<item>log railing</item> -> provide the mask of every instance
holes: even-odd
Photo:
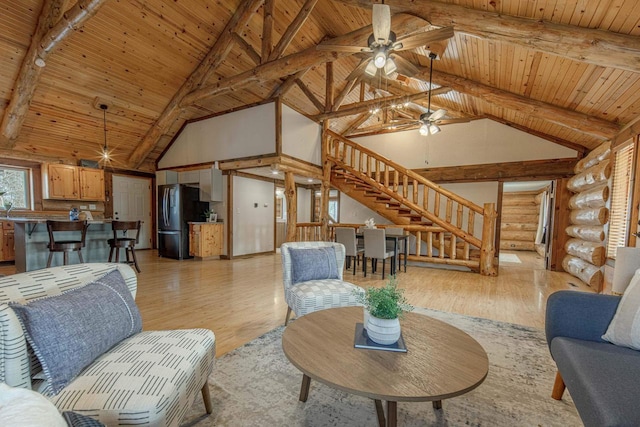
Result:
[[[421,233],[420,239],[415,240],[433,242],[434,236],[438,239],[438,259],[448,258],[448,263],[458,258],[465,262],[470,261],[470,253],[474,247],[480,250],[479,270],[482,275],[497,275],[494,261],[495,251],[494,244],[496,212],[494,203],[488,203],[481,207],[443,188],[412,171],[332,131],[326,131],[328,152],[328,159],[338,167],[353,175],[375,190],[393,199],[431,223],[434,230],[411,230],[413,234]],[[481,239],[476,236],[476,226],[482,220]],[[430,227],[425,225],[411,225],[411,227]],[[432,233],[427,236],[422,236],[423,232]]]

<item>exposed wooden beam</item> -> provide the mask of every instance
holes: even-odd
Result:
[[[25,55],[13,90],[13,94],[4,115],[0,128],[1,139],[0,147],[13,148],[29,109],[30,104],[37,86],[47,58],[52,52],[64,39],[77,30],[89,19],[94,16],[106,0],[80,0],[63,15],[64,0],[50,0],[44,2],[40,16],[30,45]]]
[[[260,63],[267,63],[273,49],[273,28],[274,22],[273,13],[275,2],[275,0],[265,0],[263,8],[263,25],[262,34],[261,57]]]
[[[347,128],[343,130],[342,134],[346,136],[350,135],[351,133],[370,118],[371,114],[367,111],[368,112],[363,113],[359,116],[347,126]]]
[[[638,117],[632,121],[624,126],[620,133],[613,138],[611,147],[614,148],[632,138],[640,134],[640,117]]]
[[[450,182],[499,181],[512,180],[534,180],[553,179],[574,176],[573,170],[578,158],[566,158],[562,159],[556,159],[510,162],[487,164],[464,165],[449,167],[413,169],[413,171],[426,178],[437,183]]]
[[[333,109],[334,95],[334,83],[333,62],[327,62],[325,65],[326,69],[325,88],[325,105],[324,112],[329,112]]]
[[[253,69],[232,77],[224,79],[210,86],[195,90],[186,97],[181,104],[186,107],[194,104],[203,99],[229,93],[255,83],[260,83],[278,78],[283,75],[293,74],[303,69],[351,55],[353,53],[339,53],[321,50],[312,47],[303,51],[289,55],[280,59],[263,64]],[[392,17],[392,21],[395,28],[401,28],[398,32],[410,34],[425,26],[425,20],[411,15],[403,14],[397,14]],[[324,42],[328,44],[335,44],[356,45],[364,43],[372,30],[370,25],[347,34]]]
[[[342,90],[334,100],[332,107],[332,111],[335,111],[340,108],[345,99],[353,89],[357,83],[359,79],[357,78],[353,78],[348,81]]]
[[[295,83],[302,91],[305,95],[314,105],[319,112],[325,111],[324,110],[324,106],[320,100],[313,93],[300,79],[296,79]]]
[[[313,10],[318,0],[307,0],[298,14],[287,28],[276,46],[268,57],[269,62],[281,57],[297,33],[306,21]]]
[[[606,64],[611,67],[640,73],[640,46],[637,36],[626,35],[603,30],[547,22],[540,20],[505,15],[442,2],[406,0],[389,0],[385,2],[396,12],[413,13],[430,21],[433,25],[440,26],[454,25],[456,32],[468,33],[492,40],[509,43],[595,65]],[[337,0],[343,3],[370,9],[371,0]]]
[[[268,98],[269,99],[271,98],[284,97],[287,92],[296,84],[296,80],[302,79],[305,74],[311,69],[309,68],[301,70],[300,71],[290,76],[271,93]]]
[[[501,118],[490,115],[485,115],[485,117],[491,120],[501,123],[505,125],[521,131],[538,137],[560,145],[577,151],[580,156],[584,155],[588,149],[581,145],[550,135],[530,129],[526,127],[506,120]]]
[[[261,62],[261,57],[251,45],[241,36],[237,33],[233,33],[233,40],[238,46],[252,61],[255,65],[259,65]]]
[[[397,95],[388,97],[378,98],[366,101],[346,105],[337,111],[320,114],[312,117],[315,120],[319,122],[324,120],[353,115],[367,111],[372,107],[377,105],[388,104],[400,101],[411,102],[428,96],[429,91],[425,91],[409,95]],[[452,89],[444,86],[431,91],[431,95],[434,96],[446,93]]]
[[[433,81],[450,87],[458,92],[479,98],[486,102],[505,108],[517,111],[530,116],[551,122],[564,127],[605,140],[610,139],[620,131],[620,127],[614,123],[578,112],[526,97],[443,72],[433,69]],[[429,68],[423,66],[420,72],[413,77],[428,80]]]
[[[143,139],[131,155],[129,162],[132,167],[137,168],[154,148],[162,134],[166,132],[179,117],[182,101],[188,94],[201,85],[211,76],[228,55],[234,44],[234,33],[246,25],[264,0],[243,0],[243,1],[225,27],[207,55],[174,95],[156,121],[147,132]]]

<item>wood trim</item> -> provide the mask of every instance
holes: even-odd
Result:
[[[272,154],[268,154],[235,159],[223,160],[219,161],[219,168],[224,171],[227,170],[244,169],[248,168],[268,166],[274,163],[279,163],[280,157],[273,153]]]
[[[564,159],[554,159],[496,163],[492,164],[460,165],[462,166],[416,169],[412,169],[415,173],[431,181],[439,183],[470,182],[486,181],[543,180],[570,177],[574,175],[573,168],[578,160],[574,158],[566,158]]]

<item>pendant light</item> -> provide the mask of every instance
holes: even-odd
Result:
[[[420,115],[421,126],[419,129],[419,133],[424,136],[433,135],[441,131],[440,127],[439,127],[434,123],[446,114],[446,110],[440,109],[434,112],[431,111],[432,76],[433,72],[433,61],[436,57],[435,53],[429,53],[430,63],[429,82],[428,103],[427,112]]]
[[[103,112],[103,116],[104,138],[104,143],[102,152],[102,156],[103,160],[108,161],[109,159],[109,155],[107,143],[107,138],[106,117],[106,112],[108,108],[109,107],[105,104],[100,104],[100,110],[101,108]]]

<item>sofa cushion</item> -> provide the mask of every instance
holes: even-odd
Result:
[[[292,281],[294,284],[312,280],[339,279],[335,249],[332,247],[320,247],[318,248],[312,248],[298,249],[290,248],[289,251],[292,263]]]
[[[640,393],[640,352],[627,348],[605,343],[580,340],[556,336],[551,342],[550,350],[559,370],[585,426],[640,426],[640,405],[631,404]]]
[[[132,296],[119,270],[115,270],[84,286],[67,291],[59,295],[34,300],[26,304],[11,303],[10,306],[21,321],[27,339],[41,363],[44,373],[53,393],[57,393],[94,360],[122,340],[141,331],[142,321]]]
[[[318,310],[341,307],[362,305],[357,301],[356,292],[364,292],[363,289],[351,283],[336,279],[327,279],[325,280],[313,280],[300,283],[292,286],[285,296],[288,304],[298,316],[302,316]]]
[[[637,270],[630,282],[618,306],[615,314],[606,332],[601,338],[614,344],[640,350],[640,270]]]

